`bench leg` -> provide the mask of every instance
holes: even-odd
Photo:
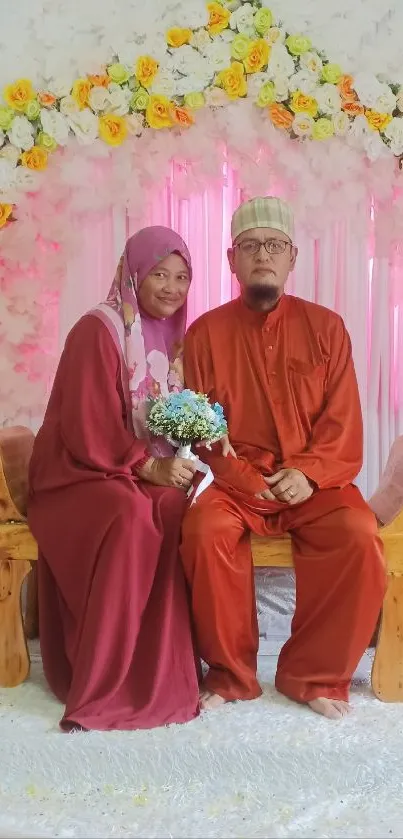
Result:
[[[381,626],[372,671],[372,688],[375,694],[381,701],[394,703],[403,702],[403,575],[391,574],[388,578],[388,585],[383,607]]]
[[[26,679],[29,673],[30,661],[23,625],[21,599],[21,590],[23,582],[30,570],[32,564],[27,560],[13,560],[2,557],[0,561],[0,687],[13,687],[18,685]]]

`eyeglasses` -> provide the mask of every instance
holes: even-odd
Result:
[[[279,255],[285,252],[287,246],[293,247],[292,243],[277,239],[270,239],[263,242],[253,239],[246,239],[233,246],[239,248],[242,253],[248,256],[252,256],[258,254],[263,246],[268,254]]]

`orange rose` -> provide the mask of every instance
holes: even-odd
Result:
[[[269,107],[269,113],[271,120],[273,124],[276,128],[280,128],[288,131],[291,127],[294,119],[294,115],[282,104],[274,104]]]
[[[39,92],[37,97],[39,102],[41,106],[46,107],[51,107],[55,104],[56,100],[56,96],[51,93],[47,91]]]
[[[209,13],[209,20],[206,28],[211,35],[217,35],[229,26],[230,15],[230,11],[222,6],[220,2],[211,2],[207,4],[207,9]]]
[[[6,224],[12,213],[13,207],[11,204],[8,204],[0,203],[0,228],[3,228]]]
[[[342,110],[351,116],[359,116],[364,114],[365,110],[359,101],[355,101],[351,102],[342,102]]]
[[[88,79],[92,86],[98,86],[106,88],[108,88],[109,82],[110,84],[110,79],[108,75],[104,74],[105,75],[90,75],[89,74]]]
[[[257,40],[252,42],[248,50],[248,52],[243,62],[246,72],[251,73],[261,72],[263,68],[267,66],[270,56],[271,48],[266,40],[262,39]]]
[[[91,82],[87,79],[78,79],[74,82],[71,94],[76,104],[80,110],[84,109],[88,104],[88,99],[92,86]]]
[[[37,171],[42,171],[46,169],[48,161],[48,152],[43,148],[38,146],[34,146],[30,149],[22,153],[21,160],[22,165],[30,169]]]
[[[194,119],[192,115],[189,110],[184,107],[175,106],[171,111],[171,115],[173,123],[183,128],[187,128],[194,124]]]
[[[354,102],[358,100],[358,96],[353,88],[353,77],[350,75],[343,75],[337,85],[343,102],[350,103]]]
[[[365,114],[366,118],[369,125],[372,130],[380,132],[383,132],[387,126],[392,120],[392,115],[384,113],[380,113],[371,109],[366,109]]]

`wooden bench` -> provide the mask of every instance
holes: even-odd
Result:
[[[30,664],[21,605],[21,588],[24,580],[38,556],[37,545],[20,510],[25,509],[24,488],[18,497],[17,482],[13,482],[12,472],[5,462],[1,444],[3,433],[7,439],[7,451],[12,450],[12,433],[21,435],[21,429],[9,429],[0,433],[0,686],[13,687],[28,677]],[[384,543],[388,576],[388,586],[383,608],[381,625],[372,672],[372,687],[376,696],[384,702],[403,702],[403,513],[390,525],[381,529],[380,533]],[[290,536],[268,540],[252,536],[252,553],[255,566],[292,568],[293,566]],[[27,434],[18,468],[27,470],[27,460],[32,447],[33,435],[23,429]]]

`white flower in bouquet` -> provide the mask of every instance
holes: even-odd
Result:
[[[192,444],[201,442],[212,443],[218,440],[227,433],[227,425],[222,407],[217,403],[211,405],[207,396],[186,389],[178,393],[173,392],[167,397],[161,397],[150,401],[147,419],[147,426],[154,436],[163,436],[172,444],[178,446],[178,456],[189,457]]]

